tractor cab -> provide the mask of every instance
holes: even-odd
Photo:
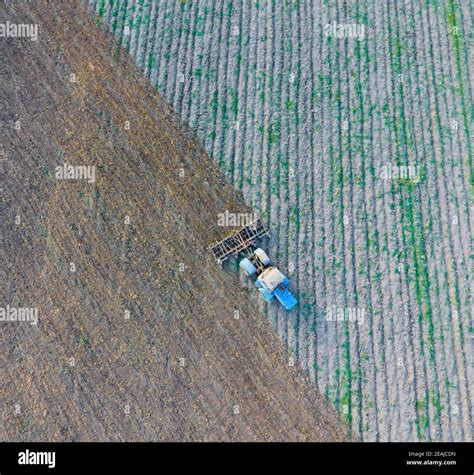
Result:
[[[289,279],[285,276],[275,267],[268,267],[263,273],[259,275],[255,283],[256,286],[266,301],[270,302],[275,297],[284,306],[286,310],[290,310],[296,305],[297,301],[289,290]]]
[[[269,257],[261,248],[257,248],[247,257],[241,260],[240,265],[241,270],[248,276],[257,275],[255,285],[262,296],[267,302],[271,302],[275,297],[288,311],[296,305],[297,301],[289,290],[289,279],[275,267],[271,266]]]
[[[271,292],[281,284],[285,280],[285,276],[275,267],[268,267],[258,276],[257,280],[262,286],[266,288]]]

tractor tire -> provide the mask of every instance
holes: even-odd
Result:
[[[257,271],[256,267],[254,265],[248,258],[243,258],[245,259],[242,259],[239,265],[240,269],[249,277],[254,275]]]
[[[262,264],[265,266],[271,265],[270,264],[270,259],[263,249],[259,248],[257,248],[254,252],[254,253]]]

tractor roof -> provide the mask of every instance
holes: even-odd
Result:
[[[285,277],[277,268],[273,267],[268,267],[258,278],[258,280],[263,281],[269,290],[272,291],[280,285],[285,278]]]

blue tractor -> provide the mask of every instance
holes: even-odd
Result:
[[[259,239],[265,236],[269,236],[268,228],[262,223],[260,217],[257,220],[243,227],[233,234],[213,245],[211,249],[216,260],[221,266],[228,257],[244,254],[245,256],[240,262],[239,267],[247,276],[251,277],[256,276],[255,285],[262,296],[268,303],[275,299],[279,301],[286,310],[290,310],[297,304],[297,300],[289,290],[289,279],[275,267],[271,265],[268,255],[260,248],[255,248],[255,242]]]

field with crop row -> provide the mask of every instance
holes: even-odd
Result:
[[[288,347],[289,363],[299,361],[322,393],[334,404],[353,432],[364,440],[473,440],[473,332],[470,266],[472,167],[472,66],[469,62],[473,22],[468,2],[457,0],[347,1],[117,0],[87,0],[184,121],[195,130],[210,154],[248,201],[269,223],[273,235],[267,246],[270,255],[284,272],[289,271],[300,308],[288,314],[276,305],[259,303]],[[363,33],[346,30],[340,35],[326,25],[364,25]]]

